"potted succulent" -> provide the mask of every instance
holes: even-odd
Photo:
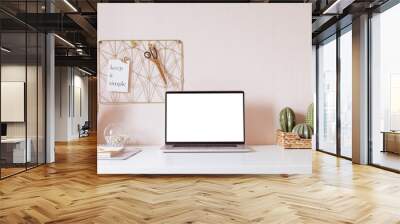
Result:
[[[284,107],[280,112],[279,118],[280,128],[277,132],[277,144],[285,148],[298,148],[307,149],[312,147],[311,140],[313,133],[312,125],[309,125],[309,122],[313,122],[313,119],[309,121],[309,116],[313,117],[314,116],[308,113],[314,112],[308,110],[306,118],[306,123],[295,124],[295,115],[293,110],[288,107]]]
[[[314,118],[314,103],[311,103],[308,107],[305,120],[305,123],[310,126],[313,132],[312,133],[312,138],[311,136],[312,142],[312,149],[316,149],[315,129]]]

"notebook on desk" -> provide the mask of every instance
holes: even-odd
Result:
[[[114,152],[98,152],[97,155],[97,159],[100,160],[125,160],[141,152],[141,150],[122,150],[124,151]]]

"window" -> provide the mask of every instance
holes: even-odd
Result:
[[[332,153],[336,153],[336,138],[337,129],[336,131],[336,91],[337,74],[336,67],[336,37],[334,36],[318,47],[318,125],[318,149]]]
[[[330,153],[350,159],[352,156],[352,26],[350,25],[339,31],[335,35],[322,42],[318,48],[318,104],[317,144],[318,150]]]
[[[345,157],[352,158],[352,38],[351,25],[345,29],[340,37],[340,155]]]
[[[371,122],[370,129],[372,144],[370,154],[370,161],[376,165],[386,167],[391,169],[400,170],[400,100],[400,65],[399,61],[400,43],[400,32],[398,24],[400,23],[400,5],[397,5],[381,13],[373,15],[371,19],[371,75],[370,84],[371,88],[370,99],[370,118]]]

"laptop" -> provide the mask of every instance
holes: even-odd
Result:
[[[244,105],[245,99],[243,91],[167,91],[165,97],[165,145],[161,148],[163,152],[168,153],[193,152],[249,152],[253,151],[245,145],[245,109]]]

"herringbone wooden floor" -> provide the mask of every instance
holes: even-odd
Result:
[[[348,161],[320,153],[314,153],[314,171],[312,175],[279,176],[275,175],[254,176],[96,176],[96,143],[94,138],[87,138],[81,141],[57,145],[57,160],[55,164],[43,166],[19,175],[0,181],[0,223],[172,223],[323,223],[400,223],[400,175],[375,168],[366,166],[353,165]]]

